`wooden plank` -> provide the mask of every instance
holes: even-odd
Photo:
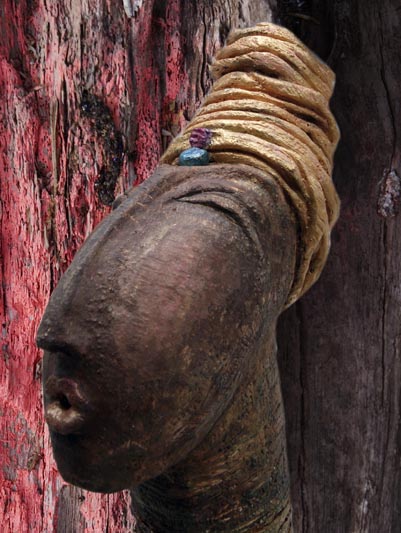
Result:
[[[354,2],[320,2],[331,16],[321,19],[320,33],[334,36],[328,61],[337,73],[337,84],[332,107],[340,126],[342,138],[337,154],[334,179],[342,201],[341,217],[333,235],[332,253],[321,279],[305,298],[283,316],[279,327],[283,384],[288,426],[288,435],[297,532],[399,532],[401,528],[400,505],[400,380],[401,364],[399,354],[400,332],[400,221],[398,210],[400,191],[400,160],[399,129],[401,108],[398,88],[401,74],[400,45],[401,14],[397,2],[376,0],[362,5]],[[314,41],[306,32],[305,41]]]

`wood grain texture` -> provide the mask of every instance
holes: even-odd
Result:
[[[193,113],[211,84],[206,69],[214,51],[224,40],[230,27],[266,19],[269,11],[266,1],[142,2],[133,18],[127,17],[123,3],[104,0],[37,2],[6,0],[0,4],[0,105],[1,267],[2,359],[0,368],[1,442],[0,520],[4,531],[52,532],[71,524],[70,532],[130,531],[133,523],[125,495],[102,497],[66,487],[55,472],[43,426],[40,396],[40,355],[33,343],[36,328],[52,288],[86,236],[107,211],[98,199],[94,184],[105,161],[112,165],[95,120],[81,112],[83,90],[97,97],[111,113],[113,130],[122,133],[124,155],[116,191],[125,190],[130,183],[144,179],[152,170],[169,139]],[[401,528],[400,423],[400,304],[398,178],[401,174],[399,145],[400,7],[395,0],[362,2],[303,2],[305,14],[318,19],[321,25],[288,15],[284,25],[297,25],[307,44],[320,51],[337,73],[337,87],[332,107],[342,132],[334,179],[342,200],[342,215],[334,233],[331,257],[320,281],[302,301],[287,312],[279,326],[284,397],[286,401],[290,465],[292,470],[296,531],[312,533],[398,533]]]
[[[283,385],[286,408],[296,530],[300,532],[395,533],[401,531],[400,500],[400,405],[401,393],[400,332],[400,221],[398,210],[400,163],[399,129],[401,109],[398,91],[401,76],[400,45],[401,15],[397,1],[374,1],[357,5],[353,2],[314,2],[314,16],[321,17],[321,35],[304,33],[304,40],[324,55],[338,76],[332,108],[339,123],[342,139],[337,153],[334,180],[342,202],[340,219],[334,231],[330,258],[321,279],[304,298],[283,316],[279,328]],[[331,42],[321,42],[324,35],[334,37]]]
[[[189,2],[174,0],[133,2],[137,9],[131,18],[126,15],[127,2],[60,0],[52,1],[4,0],[0,6],[0,92],[1,280],[2,358],[0,370],[1,425],[0,448],[0,520],[3,532],[28,531],[35,532],[72,531],[76,532],[131,531],[134,523],[130,515],[127,495],[99,496],[66,486],[56,472],[43,422],[40,387],[41,356],[34,343],[36,329],[52,289],[86,237],[106,213],[112,196],[143,180],[151,173],[168,141],[194,112],[210,85],[208,65],[214,52],[223,42],[231,27],[243,26],[268,17],[268,2],[258,0]]]

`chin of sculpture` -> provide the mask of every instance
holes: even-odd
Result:
[[[53,292],[38,333],[38,345],[45,350],[43,372],[45,414],[59,471],[66,481],[92,491],[107,492],[131,489],[138,531],[171,532],[224,532],[292,531],[283,407],[276,357],[275,328],[278,315],[317,279],[328,252],[330,231],[338,212],[338,201],[330,179],[332,154],[339,135],[327,106],[333,83],[329,70],[287,31],[268,24],[236,33],[219,55],[214,69],[221,78],[186,133],[172,143],[152,177],[129,194],[90,236]],[[212,164],[204,166],[177,166],[179,155],[185,148],[194,126],[208,133],[208,151]],[[256,67],[252,85],[249,65]]]

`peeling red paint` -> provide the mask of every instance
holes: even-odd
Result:
[[[129,512],[128,493],[101,496],[70,488],[60,478],[52,458],[48,434],[43,422],[40,380],[41,353],[35,346],[35,333],[52,289],[87,236],[109,210],[100,203],[94,186],[106,158],[104,136],[82,113],[81,104],[84,90],[97,98],[109,109],[113,126],[123,137],[123,163],[115,193],[124,192],[132,182],[139,183],[148,177],[156,165],[166,142],[178,133],[198,104],[208,83],[206,57],[210,56],[218,39],[218,19],[212,29],[188,19],[185,10],[192,9],[200,21],[204,21],[204,12],[176,0],[143,0],[131,19],[126,16],[123,3],[109,0],[56,0],[52,1],[2,0],[0,8],[0,252],[1,256],[0,311],[1,322],[0,411],[0,521],[3,533],[25,532],[52,533],[63,522],[70,520],[73,533],[111,531],[121,533],[132,531],[134,520]],[[209,17],[228,17],[222,6],[210,9]],[[209,42],[203,41],[207,30],[210,34]],[[191,58],[185,56],[184,48],[191,51]]]
[[[48,435],[44,427],[41,401],[40,364],[41,355],[34,342],[38,325],[52,288],[87,235],[108,211],[97,202],[94,185],[101,163],[98,147],[93,145],[93,132],[82,124],[79,109],[79,100],[83,82],[102,98],[111,111],[117,128],[129,102],[124,73],[127,60],[123,42],[95,33],[96,22],[92,11],[99,2],[90,1],[86,9],[75,2],[45,3],[7,0],[1,5],[0,30],[0,113],[1,261],[0,308],[2,324],[1,335],[2,358],[0,368],[0,503],[0,522],[5,533],[30,531],[38,533],[53,532],[57,520],[56,513],[66,512],[58,503],[65,484],[58,475],[51,453]],[[126,509],[128,496],[124,494],[107,496],[85,493],[82,499],[71,503],[79,507],[83,518],[80,531],[131,531],[134,520],[125,513],[124,519],[113,511],[117,506]],[[92,77],[83,81],[82,70],[92,72]],[[85,43],[80,43],[83,23],[86,27]],[[98,5],[99,16],[110,16]],[[85,54],[80,55],[83,44],[87,47]],[[124,179],[127,172],[125,164],[122,174]],[[114,24],[117,35],[118,19]],[[66,13],[60,13],[61,4]]]
[[[133,25],[133,33],[138,51],[134,60],[134,96],[136,104],[136,137],[135,150],[137,157],[135,168],[138,184],[152,173],[157,164],[163,149],[160,141],[163,127],[174,136],[178,134],[185,124],[184,111],[188,106],[188,96],[190,83],[182,50],[181,34],[182,18],[182,12],[179,0],[171,0],[166,3],[164,17],[150,17],[153,7],[153,1],[147,1]],[[150,42],[154,42],[155,46],[149,46]],[[159,61],[162,56],[164,61]]]
[[[190,81],[188,77],[188,72],[185,67],[185,58],[182,52],[180,27],[177,27],[177,20],[181,19],[180,6],[180,2],[177,0],[169,3],[166,11],[165,44],[167,52],[166,57],[166,93],[164,97],[163,108],[165,111],[167,107],[172,107],[173,102],[175,107],[179,107],[175,122],[177,127],[182,129],[186,122],[183,116],[183,112],[188,96]]]

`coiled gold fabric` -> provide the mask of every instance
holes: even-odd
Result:
[[[187,126],[183,134],[174,139],[162,158],[161,163],[177,164],[179,154],[189,147],[189,137],[194,128],[208,128],[214,133],[209,151],[213,162],[234,164],[243,163],[263,170],[277,180],[295,211],[299,225],[298,267],[287,306],[298,299],[318,278],[326,261],[330,244],[330,232],[338,216],[339,202],[331,177],[333,156],[339,137],[339,131],[329,108],[329,102],[334,86],[334,73],[288,30],[270,23],[263,23],[250,28],[235,31],[229,37],[227,46],[219,51],[212,67],[215,83],[196,116]]]

